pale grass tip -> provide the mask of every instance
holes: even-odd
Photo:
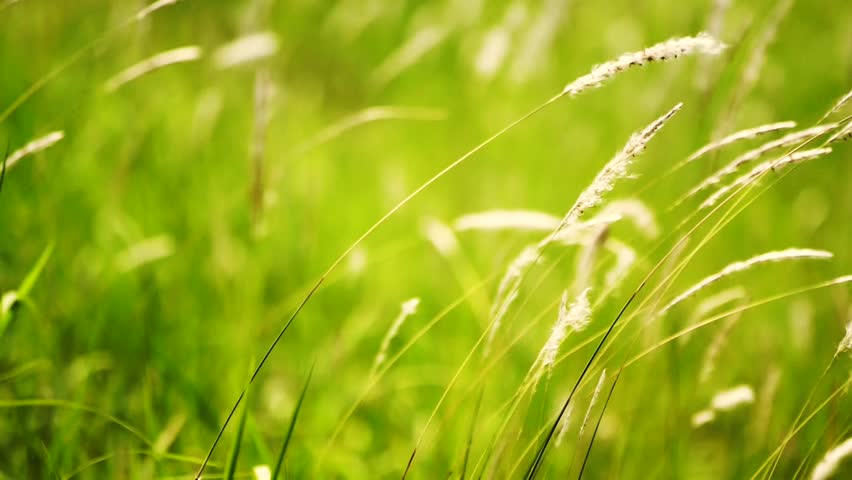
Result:
[[[730,411],[742,406],[754,403],[755,397],[752,387],[748,385],[740,385],[730,389],[718,392],[711,400],[711,407],[717,411]]]
[[[559,217],[543,212],[530,210],[502,210],[498,209],[466,214],[459,217],[453,222],[454,229],[458,231],[481,230],[487,231],[498,230],[541,231],[553,231],[559,224]]]
[[[586,413],[582,423],[579,431],[579,435],[582,436],[583,433],[591,416],[592,411],[596,404],[599,396],[601,392],[606,379],[606,369],[603,369],[599,378],[592,396]]]
[[[791,260],[806,259],[828,259],[833,257],[833,253],[822,250],[795,248],[788,249],[768,252],[742,261],[736,261],[726,266],[718,272],[706,277],[679,295],[661,309],[660,315],[665,313],[676,305],[693,296],[703,289],[730,275],[747,270],[757,265]]]
[[[688,164],[702,157],[711,152],[742,140],[752,139],[763,135],[785,129],[795,128],[797,122],[791,121],[784,121],[782,122],[772,123],[746,129],[735,132],[717,141],[705,145],[697,150],[683,161],[682,165]]]
[[[113,92],[122,86],[138,78],[151,72],[170,65],[195,61],[201,58],[203,52],[201,48],[197,46],[186,46],[159,53],[137,63],[123,70],[108,80],[104,85],[105,92]]]
[[[629,175],[629,169],[635,157],[644,151],[647,144],[669,119],[673,116],[682,108],[683,104],[679,102],[670,110],[655,120],[643,130],[632,135],[622,150],[611,159],[597,175],[593,181],[580,195],[560,223],[560,230],[573,224],[588,210],[600,204],[604,195],[613,189],[616,181]]]
[[[846,324],[845,334],[843,338],[839,344],[835,355],[848,351],[852,352],[852,319]]]
[[[649,238],[654,238],[658,236],[660,232],[654,213],[645,203],[638,199],[634,198],[626,198],[609,202],[603,206],[600,215],[616,215],[630,220],[643,235]]]
[[[541,261],[542,257],[540,247],[531,245],[524,248],[520,254],[511,262],[498,287],[491,309],[491,321],[488,334],[488,338],[483,353],[484,357],[489,355],[491,345],[502,323],[503,318],[519,295],[521,283],[525,272],[535,263]]]
[[[758,159],[771,151],[790,146],[808,139],[822,135],[835,128],[837,124],[826,124],[791,133],[780,138],[763,144],[740,155],[723,167],[719,169],[685,194],[683,198],[678,201],[678,203],[714,185],[718,184],[727,176],[736,172],[744,165]]]
[[[843,460],[852,455],[852,436],[837,446],[828,451],[816,466],[813,471],[811,476],[811,480],[826,480],[834,476]]]
[[[737,178],[734,182],[719,189],[715,192],[702,203],[699,208],[703,209],[711,207],[718,203],[721,198],[736,188],[745,186],[751,182],[760,178],[764,173],[768,171],[782,168],[786,166],[818,158],[833,152],[831,148],[826,147],[814,149],[798,151],[777,159],[764,162],[756,166],[749,172]]]
[[[700,54],[717,55],[727,47],[724,43],[705,33],[701,33],[692,37],[674,38],[654,45],[637,52],[626,53],[611,61],[596,66],[587,74],[578,78],[564,87],[562,94],[575,96],[586,90],[601,87],[604,83],[618,74],[632,67],[639,66],[658,61],[665,61],[687,55]]]
[[[158,0],[143,8],[135,15],[135,19],[138,21],[145,18],[156,11],[167,6],[176,4],[179,0]]]
[[[698,428],[711,422],[715,420],[716,415],[714,409],[704,409],[692,415],[691,419],[691,423],[694,428]]]
[[[565,414],[560,421],[560,426],[559,431],[556,438],[556,447],[560,446],[563,440],[565,435],[569,429],[573,411],[574,404],[572,401],[568,406]]]
[[[115,261],[118,270],[123,273],[136,269],[144,265],[167,258],[174,254],[175,246],[173,238],[167,234],[160,234],[135,243],[124,250],[117,255]]]
[[[424,236],[442,256],[447,257],[454,255],[461,248],[452,228],[437,219],[431,218],[426,218],[421,223],[421,231]]]
[[[420,303],[420,299],[415,297],[403,302],[400,307],[400,312],[397,316],[383,339],[379,350],[373,364],[373,372],[376,372],[386,359],[392,341],[398,334],[406,319],[415,314]]]
[[[279,46],[278,38],[273,32],[266,31],[246,35],[238,38],[220,47],[215,51],[213,56],[215,65],[221,69],[226,69],[272,56],[277,53]]]
[[[540,354],[540,371],[550,371],[555,363],[559,350],[569,331],[582,331],[588,326],[591,316],[591,309],[589,299],[589,288],[585,288],[570,306],[568,302],[568,294],[567,290],[563,292],[558,312],[558,318],[552,329],[551,333]]]
[[[269,466],[264,464],[265,465],[257,465],[252,468],[252,472],[255,480],[271,480],[272,476],[271,470]]]
[[[64,131],[53,131],[43,136],[30,141],[22,147],[10,154],[6,160],[6,168],[10,169],[19,161],[27,156],[40,152],[52,146],[64,138]]]

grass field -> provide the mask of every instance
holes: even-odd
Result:
[[[691,478],[848,478],[852,473],[850,354],[852,347],[852,3],[838,0],[685,1],[482,0],[397,1],[385,0],[103,1],[0,0],[0,146],[4,151],[0,205],[0,478],[195,478],[203,469],[203,478]]]

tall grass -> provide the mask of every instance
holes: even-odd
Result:
[[[850,312],[848,158],[852,111],[842,42],[849,6],[838,1],[829,20],[819,7],[785,1],[760,6],[718,1],[704,7],[644,5],[629,19],[600,6],[558,2],[313,3],[252,0],[233,5],[163,0],[104,8],[5,1],[0,13],[10,21],[0,54],[0,130],[8,140],[0,178],[0,355],[1,477],[18,478],[802,478],[842,478],[848,469]],[[257,358],[247,381],[239,373],[247,358]],[[678,34],[704,24],[710,33]]]

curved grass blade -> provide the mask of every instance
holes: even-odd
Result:
[[[586,466],[591,452],[594,441],[604,414],[610,401],[617,384],[620,376],[623,369],[619,369],[614,378],[613,382],[596,423],[595,427],[592,433],[578,476],[578,480],[582,478]]]
[[[414,190],[388,211],[366,230],[347,248],[336,258],[310,289],[284,324],[276,337],[266,351],[249,381],[249,385],[253,382],[284,335],[301,311],[319,289],[331,273],[367,238],[383,225],[401,209],[421,193],[453,170],[472,156],[492,143],[498,138],[563,97],[565,93],[559,93],[509,124],[452,162]],[[209,450],[204,463],[196,474],[195,479],[200,480],[202,474],[231,419],[245,396],[247,385],[238,397]]]
[[[31,306],[29,294],[42,272],[53,251],[54,243],[50,242],[26,276],[17,289],[6,293],[0,299],[0,338],[4,334],[14,315],[15,308],[19,302],[26,302]]]
[[[509,131],[565,96],[573,97],[588,89],[598,88],[621,72],[636,66],[642,66],[652,61],[676,58],[684,55],[701,54],[718,54],[727,46],[707,34],[700,34],[695,37],[687,37],[672,39],[657,44],[638,52],[623,54],[615,60],[594,67],[590,73],[582,76],[570,83],[562,90],[507,125],[443,168],[415,189],[389,210],[367,229],[347,248],[337,257],[320,277],[282,327],[279,333],[263,356],[249,382],[252,383],[287,330],[302,309],[321,286],[327,277],[366,239],[417,196],[475,154]],[[246,386],[238,398],[207,454],[207,460],[211,457],[226,427],[245,394]],[[416,447],[402,476],[404,478],[416,453]],[[196,480],[200,479],[207,462],[196,473]]]
[[[534,478],[540,468],[543,457],[558,424],[565,412],[567,407],[587,373],[592,364],[600,353],[603,346],[614,328],[636,297],[644,288],[648,282],[656,273],[665,261],[694,233],[718,211],[726,204],[744,191],[740,201],[757,186],[758,182],[772,169],[761,172],[761,173],[747,183],[740,186],[727,197],[718,203],[695,224],[669,251],[649,272],[630,296],[609,327],[581,373],[552,426],[539,449],[533,462],[528,468],[525,478],[530,479]],[[759,196],[782,178],[792,172],[799,165],[792,165],[791,168],[781,173],[772,184],[760,191],[757,196],[748,201],[745,206],[738,210],[737,214],[754,201]],[[813,136],[787,151],[783,157],[798,151],[818,137]],[[738,200],[732,209],[738,205]],[[698,214],[698,209],[693,214]]]
[[[277,479],[283,465],[285,456],[300,412],[307,391],[311,381],[314,368],[313,364],[305,382],[291,418],[290,424],[281,449],[277,459],[276,464],[270,479],[275,480]]]

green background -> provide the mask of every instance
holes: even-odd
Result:
[[[56,245],[31,294],[31,305],[19,304],[0,342],[0,473],[5,478],[63,478],[103,454],[109,457],[79,473],[79,478],[135,478],[191,476],[256,363],[304,294],[339,254],[383,214],[444,166],[602,61],[674,37],[706,30],[714,1],[612,1],[183,1],[122,27],[145,2],[22,0],[0,6],[0,112],[36,84],[46,82],[0,122],[0,142],[11,151],[52,130],[65,130],[66,139],[8,169],[0,196],[0,292],[16,289],[48,244]],[[612,233],[644,256],[627,280],[594,311],[591,329],[565,341],[564,351],[607,325],[643,277],[684,232],[676,227],[698,203],[671,210],[672,201],[747,145],[736,145],[665,178],[662,174],[729,125],[728,131],[788,119],[810,127],[852,86],[852,2],[796,1],[779,24],[753,89],[742,89],[742,72],[778,5],[767,1],[732,2],[719,36],[732,46],[719,58],[689,58],[624,73],[601,89],[561,101],[504,135],[422,193],[373,234],[332,275],[295,320],[254,384],[237,474],[248,476],[253,465],[273,463],[310,366],[316,367],[286,460],[289,478],[398,478],[435,404],[488,322],[487,310],[506,265],[538,234],[458,232],[462,253],[449,260],[438,254],[421,232],[426,217],[449,223],[461,214],[488,209],[534,209],[561,216],[628,137],[681,100],[685,107],[652,142],[635,167],[636,179],[622,181],[610,198],[639,197],[656,211],[663,235],[649,241],[629,226],[615,225]],[[732,329],[709,382],[697,383],[702,357],[720,326],[711,326],[625,370],[601,424],[584,476],[591,478],[747,478],[778,447],[815,383],[818,402],[848,378],[849,359],[842,355],[823,381],[816,380],[832,358],[850,315],[850,287],[840,285],[747,311]],[[777,182],[700,250],[666,298],[735,260],[791,246],[825,249],[835,253],[833,261],[786,263],[757,268],[714,289],[743,284],[753,300],[852,272],[852,159],[848,141],[830,155],[763,183]],[[556,318],[554,309],[494,367],[484,371],[477,352],[430,427],[411,470],[411,478],[457,478],[473,417],[478,419],[470,458],[482,456],[505,402],[518,388]],[[487,282],[412,347],[370,393],[315,470],[331,431],[365,386],[377,351],[403,300],[418,296],[423,302],[390,346],[394,353],[432,318],[480,281]],[[508,445],[492,475],[503,478],[538,428],[551,421],[592,350],[589,346],[556,368],[508,430],[520,440]],[[775,476],[789,479],[806,458],[812,462],[849,433],[850,401],[842,394],[808,424],[785,451]],[[576,249],[560,249],[522,290],[523,307],[516,308],[499,341],[504,347],[572,282]],[[255,77],[266,71],[274,90],[265,142],[265,203],[257,219],[251,199]],[[232,69],[218,69],[211,57],[220,45],[253,31],[272,31],[280,48],[271,58]],[[160,51],[199,44],[202,60],[162,68],[107,94],[103,83],[119,71]],[[320,132],[373,105],[434,108],[440,120],[398,119],[362,123],[320,144],[309,144]],[[744,383],[754,386],[758,401],[699,430],[688,419],[721,389]],[[62,399],[124,420],[153,441],[177,424],[167,450],[189,460],[148,456],[143,442],[101,416],[66,407],[10,406],[23,399]],[[599,373],[596,369],[578,399],[570,441],[549,450],[546,477],[562,478],[569,470],[578,423]],[[507,55],[492,76],[478,74],[475,61],[487,36],[498,30],[507,36]],[[129,249],[150,238],[165,239],[170,254],[132,269],[122,267]],[[440,40],[398,71],[392,70],[394,54],[425,31]],[[686,306],[632,347],[635,353],[692,320]],[[236,430],[234,421],[216,452],[210,474],[220,474]],[[778,390],[767,402],[761,388],[777,374]],[[479,417],[472,415],[479,391],[484,391]],[[613,372],[620,356],[604,363]]]

